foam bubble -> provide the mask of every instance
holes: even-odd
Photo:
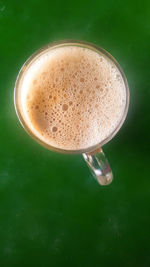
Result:
[[[22,94],[21,98],[25,120],[32,131],[36,136],[49,145],[62,149],[74,150],[86,148],[100,143],[112,133],[122,118],[125,107],[126,98],[125,87],[121,74],[113,62],[104,56],[86,48],[68,46],[51,49],[38,57],[28,69],[22,83]]]

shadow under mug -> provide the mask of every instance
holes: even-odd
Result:
[[[63,41],[52,43],[45,46],[34,53],[24,64],[21,69],[19,73],[15,84],[14,97],[14,101],[16,112],[21,124],[30,136],[43,146],[50,150],[62,153],[77,154],[82,154],[90,169],[94,177],[98,182],[99,184],[103,185],[107,185],[111,183],[113,176],[111,169],[107,160],[101,147],[113,138],[118,131],[121,127],[126,117],[128,109],[129,103],[129,90],[127,81],[125,76],[121,68],[116,60],[106,51],[102,48],[87,42],[72,40],[63,40]],[[21,95],[22,81],[28,69],[38,57],[42,55],[46,52],[54,49],[60,47],[66,47],[69,46],[74,46],[78,47],[87,48],[98,53],[98,54],[103,56],[111,61],[115,64],[121,75],[125,85],[126,91],[126,100],[124,112],[122,117],[119,123],[113,132],[105,139],[100,143],[88,148],[80,150],[66,150],[57,148],[45,143],[31,131],[27,124],[23,114],[22,107],[20,99],[21,99]]]

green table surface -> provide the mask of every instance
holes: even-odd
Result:
[[[150,21],[150,1],[117,1],[108,0],[102,1],[78,0],[74,1],[22,0],[0,0],[0,7],[0,263],[0,267],[49,266],[80,266],[86,267],[113,266],[150,266],[150,163],[149,159],[150,141]],[[47,43],[68,38],[88,41],[101,46],[112,54],[118,61],[122,67],[127,77],[130,89],[131,97],[129,112],[125,123],[114,139],[104,146],[104,150],[110,162],[114,175],[114,181],[110,186],[100,187],[92,177],[81,155],[64,155],[49,151],[38,144],[27,135],[16,117],[13,101],[13,90],[16,77],[20,68],[26,59],[36,50]]]

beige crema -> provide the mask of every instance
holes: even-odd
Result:
[[[57,47],[53,49],[46,50],[44,54],[41,54],[36,58],[25,72],[22,80],[21,99],[22,112],[25,120],[32,133],[45,143],[56,148],[68,150],[76,150],[85,149],[100,143],[110,135],[115,129],[122,118],[125,109],[126,99],[126,94],[125,85],[121,73],[113,62],[106,56],[90,49],[76,46],[65,46],[63,47]]]

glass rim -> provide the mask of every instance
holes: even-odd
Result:
[[[15,83],[14,92],[14,104],[16,113],[19,120],[21,124],[27,133],[37,142],[44,147],[52,151],[53,151],[65,154],[77,154],[88,153],[92,151],[96,150],[101,147],[105,144],[109,142],[117,133],[120,129],[124,122],[127,115],[129,104],[130,95],[129,90],[128,83],[125,75],[122,69],[119,64],[113,56],[108,52],[104,49],[99,46],[96,45],[89,42],[84,41],[65,39],[67,40],[63,40],[55,42],[50,43],[44,46],[33,53],[25,62],[21,68],[19,72]],[[98,53],[99,54],[104,54],[104,56],[108,57],[116,66],[120,72],[121,75],[125,85],[126,93],[126,102],[123,115],[117,126],[111,134],[101,142],[87,148],[75,150],[67,150],[55,147],[48,144],[43,141],[33,133],[29,126],[27,124],[21,112],[18,99],[19,97],[19,90],[21,87],[20,85],[24,74],[30,66],[38,57],[46,52],[46,50],[54,49],[59,47],[63,47],[64,46],[76,46],[84,48],[87,48]]]

